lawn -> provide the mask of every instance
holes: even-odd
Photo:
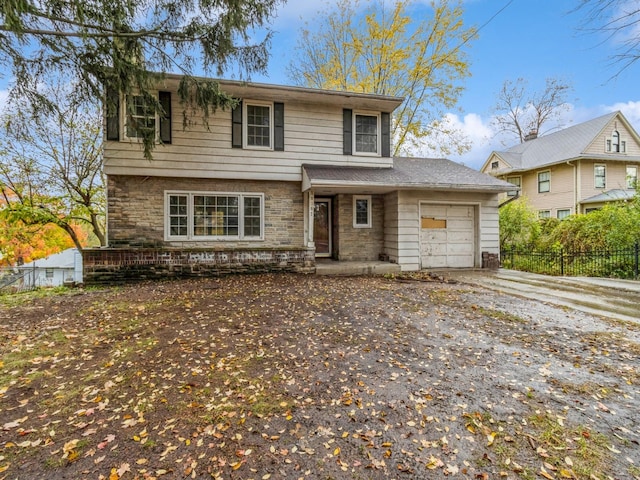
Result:
[[[111,288],[0,296],[0,478],[74,478],[101,479],[202,478],[256,479],[305,478],[335,479],[339,478],[608,479],[640,478],[640,421],[638,399],[640,388],[640,328],[465,285],[443,282],[420,276],[378,277],[325,277],[294,275],[253,275],[129,285]]]

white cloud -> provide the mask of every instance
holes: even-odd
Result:
[[[459,130],[467,137],[471,144],[470,150],[462,155],[448,155],[451,160],[462,163],[474,169],[480,169],[493,150],[503,150],[515,144],[516,140],[507,138],[503,135],[498,134],[492,124],[492,117],[484,117],[475,113],[468,113],[462,117],[449,112],[445,117],[447,124]],[[567,110],[562,115],[553,131],[575,125],[614,111],[621,111],[636,130],[640,131],[640,101],[630,101],[626,102],[620,102],[610,105],[601,105],[594,107],[577,107],[570,103]]]

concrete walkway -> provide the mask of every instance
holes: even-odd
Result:
[[[438,272],[444,276],[465,283],[473,284],[502,292],[563,306],[613,319],[640,323],[640,281],[623,280],[587,277],[555,277],[511,270],[501,269],[497,271],[479,270],[450,270]]]

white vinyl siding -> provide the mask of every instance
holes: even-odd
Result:
[[[284,134],[285,152],[266,148],[254,149],[232,148],[232,111],[219,109],[210,115],[207,121],[197,115],[190,117],[188,128],[182,128],[181,112],[185,109],[179,102],[179,95],[171,95],[174,128],[170,145],[158,145],[152,152],[153,162],[146,160],[137,142],[105,142],[104,170],[107,175],[125,175],[221,179],[302,181],[301,164],[315,164],[362,167],[391,167],[393,158],[376,155],[343,155],[343,107],[339,105],[329,105],[294,102],[287,102],[284,120]]]

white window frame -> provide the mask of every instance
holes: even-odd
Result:
[[[128,129],[127,124],[128,114],[128,103],[129,97],[139,97],[143,96],[136,93],[121,96],[121,104],[123,107],[121,110],[121,138],[131,141],[142,142],[142,137],[136,136],[128,136]],[[157,110],[155,113],[155,134],[154,138],[157,143],[159,140],[160,130],[159,126],[160,118]],[[154,91],[150,93],[158,100],[158,91]]]
[[[551,189],[551,171],[549,170],[544,170],[546,171],[541,171],[537,173],[538,191],[538,193],[549,193]],[[544,174],[547,173],[548,175],[548,179],[542,181],[547,183],[548,185],[548,189],[543,191],[542,189],[541,191],[541,184],[540,175]]]
[[[352,137],[353,155],[362,156],[381,156],[381,116],[379,112],[365,111],[353,111],[352,120]],[[376,152],[362,152],[357,150],[357,140],[356,142],[357,135],[356,128],[358,116],[376,117]]]
[[[182,191],[173,190],[164,192],[165,199],[164,226],[165,231],[164,236],[165,241],[192,241],[196,242],[205,241],[260,241],[264,240],[265,209],[264,200],[264,193],[256,192],[227,192],[195,191]],[[194,234],[194,196],[205,196],[238,197],[238,235],[226,235],[204,236]],[[187,235],[171,235],[170,215],[170,200],[171,196],[187,196]],[[245,224],[244,211],[244,198],[260,198],[260,236],[245,236],[244,231]]]
[[[571,215],[571,208],[566,208],[568,209],[557,209],[556,214],[556,218],[560,219],[561,220]],[[561,216],[561,211],[563,214],[562,218]]]
[[[599,189],[606,189],[606,165],[604,164],[594,164],[594,188]],[[600,166],[603,170],[603,175],[599,176],[596,172]],[[598,178],[602,178],[603,184],[604,185],[600,186],[597,183]]]
[[[520,189],[522,188],[522,177],[520,176],[510,176],[506,178],[507,183],[512,183],[512,184]],[[519,190],[512,190],[507,192],[507,196],[512,197],[514,197],[518,195]],[[518,180],[518,183],[514,183],[510,180]]]
[[[538,213],[538,218],[541,219],[551,218],[551,214],[550,210],[539,210]]]
[[[627,189],[634,190],[636,189],[638,180],[638,166],[634,165],[627,165],[625,171],[625,177]],[[630,168],[635,170],[635,175],[630,177],[629,172]],[[629,180],[633,179],[633,181]]]
[[[372,228],[372,195],[353,195],[353,228]],[[367,200],[367,224],[357,223],[356,207],[358,200]]]
[[[273,150],[274,140],[274,106],[272,102],[257,101],[249,100],[243,100],[242,104],[243,113],[242,123],[243,149],[249,149],[271,151]],[[248,140],[248,109],[250,106],[255,107],[265,107],[269,108],[269,146],[249,145]]]

